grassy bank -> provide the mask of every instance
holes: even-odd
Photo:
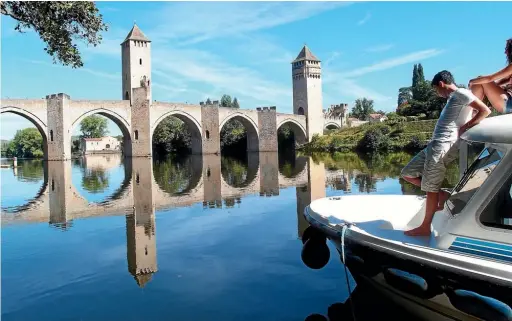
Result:
[[[362,126],[331,131],[323,136],[314,136],[311,142],[302,146],[300,149],[306,152],[337,152],[355,151],[357,150],[366,152],[385,151],[416,150],[423,148],[431,137],[433,131],[437,120],[432,120],[410,121],[396,121],[392,120],[381,123],[366,124]]]

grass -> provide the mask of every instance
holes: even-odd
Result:
[[[381,123],[368,123],[358,127],[339,129],[341,130],[332,130],[322,136],[314,136],[311,142],[302,146],[301,150],[313,152],[334,152],[339,151],[343,152],[361,149],[361,145],[368,146],[364,143],[363,139],[367,140],[370,138],[364,136],[369,132],[375,133],[376,138],[371,137],[379,142],[370,145],[374,147],[365,147],[367,151],[373,151],[381,149],[395,151],[411,149],[418,149],[424,147],[430,139],[437,120],[425,120],[404,122],[388,121]]]

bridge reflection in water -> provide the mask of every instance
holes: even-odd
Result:
[[[3,224],[14,224],[18,222],[45,222],[64,230],[72,228],[73,220],[99,216],[126,215],[126,236],[128,268],[139,286],[143,287],[158,270],[155,228],[155,211],[202,203],[205,210],[234,206],[242,201],[242,196],[250,194],[258,194],[262,197],[277,196],[281,188],[296,187],[298,234],[299,239],[307,226],[302,214],[304,209],[311,201],[326,196],[326,187],[335,185],[350,193],[350,182],[353,171],[349,174],[342,170],[326,171],[324,163],[305,156],[293,157],[290,164],[285,162],[280,165],[278,153],[272,152],[247,153],[245,165],[232,159],[225,159],[217,155],[192,155],[179,163],[180,171],[168,163],[148,158],[130,158],[118,159],[114,156],[107,161],[104,156],[88,156],[80,160],[70,161],[50,161],[44,163],[43,185],[35,198],[26,204],[13,210],[2,210]],[[73,161],[85,167],[84,177],[94,170],[99,171],[119,166],[124,162],[124,179],[119,187],[105,200],[97,202],[89,202],[74,186],[72,176]]]

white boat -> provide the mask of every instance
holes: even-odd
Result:
[[[488,118],[461,135],[459,154],[461,177],[442,210],[436,212],[431,226],[432,236],[406,236],[403,231],[419,226],[423,219],[425,211],[425,197],[406,195],[347,195],[317,199],[305,208],[304,215],[310,226],[304,232],[302,258],[307,266],[315,269],[322,268],[330,258],[326,239],[336,246],[341,258],[357,282],[367,282],[422,318],[436,320],[512,320],[512,114]],[[481,151],[474,161],[468,158],[468,146],[481,146]]]

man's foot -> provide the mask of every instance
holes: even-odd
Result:
[[[439,193],[439,198],[437,210],[443,210],[444,208],[445,203],[451,195],[451,194],[443,190],[440,190]]]
[[[418,227],[408,231],[404,231],[404,234],[410,236],[430,236],[431,232],[431,230],[430,225],[426,226],[421,225],[421,226]]]

